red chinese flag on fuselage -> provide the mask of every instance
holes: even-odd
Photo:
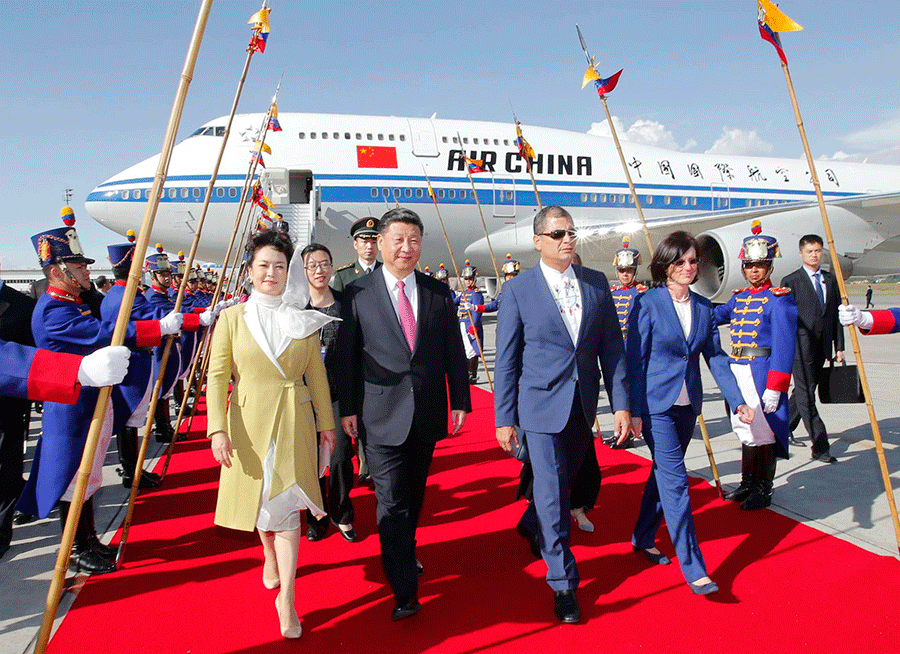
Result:
[[[357,146],[357,159],[359,168],[398,168],[396,148],[393,146]]]

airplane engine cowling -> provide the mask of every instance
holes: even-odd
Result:
[[[751,234],[753,219],[704,232],[697,236],[700,263],[697,282],[691,287],[694,291],[715,302],[726,302],[734,290],[744,288],[748,285],[742,273],[741,262],[738,258],[743,239]],[[772,283],[777,286],[782,278],[802,265],[798,245],[800,237],[809,233],[824,235],[818,208],[812,207],[772,215],[762,219],[763,233],[775,236],[779,242],[781,257],[774,260]],[[871,226],[855,214],[840,207],[829,206],[828,214],[839,252],[862,252],[873,233]],[[844,278],[849,277],[853,271],[853,261],[845,256],[838,256]],[[826,268],[830,267],[830,256],[825,242],[823,262]]]

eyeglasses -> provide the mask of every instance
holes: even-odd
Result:
[[[549,232],[544,233],[540,233],[537,235],[547,236],[554,240],[559,240],[563,239],[567,235],[573,239],[576,237],[576,229],[557,229]]]
[[[678,268],[682,268],[686,266],[690,266],[693,267],[699,265],[699,260],[695,258],[689,259],[680,259],[674,262],[672,265]]]
[[[311,262],[306,265],[305,268],[310,271],[322,270],[326,270],[332,267],[332,264],[329,262],[318,262],[320,263]]]

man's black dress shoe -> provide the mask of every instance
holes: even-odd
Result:
[[[790,445],[791,444],[797,446],[801,446],[803,445],[801,441],[796,438],[792,435],[789,438]]]
[[[327,532],[327,522],[322,526],[315,524],[309,524],[307,530],[306,536],[308,541],[313,542],[321,540],[324,538]]]
[[[348,530],[345,531],[338,526],[338,531],[345,540],[349,542],[355,542],[357,535],[354,528],[352,527]]]
[[[416,558],[415,563],[417,574],[417,575],[421,575],[424,574],[424,567],[421,562],[417,559]]]
[[[578,623],[581,619],[581,615],[579,606],[574,591],[570,589],[571,590],[555,591],[555,614],[563,623]]]
[[[409,601],[403,604],[398,603],[392,611],[391,618],[394,621],[398,621],[413,616],[421,609],[421,605],[416,598]]]
[[[73,549],[70,561],[70,566],[75,568],[77,572],[84,572],[90,575],[99,574],[103,574],[116,571],[116,567],[114,562],[102,556],[97,552],[90,548],[82,549]]]
[[[517,524],[516,529],[519,534],[528,542],[530,550],[534,557],[539,559],[542,558],[539,544],[537,536],[531,532],[521,524]]]
[[[153,489],[158,488],[161,482],[161,478],[154,473],[147,471],[143,471],[139,484],[139,489]],[[133,475],[130,475],[119,469],[123,487],[129,489],[133,486]]]
[[[373,482],[371,476],[367,474],[363,475],[360,475],[358,479],[358,486],[372,486]]]
[[[104,545],[96,536],[92,536],[87,541],[87,545],[89,549],[97,554],[104,559],[115,562],[118,554],[118,548]]]
[[[21,525],[28,524],[36,520],[37,518],[28,514],[16,511],[13,518],[13,523],[16,525]]]
[[[832,464],[837,463],[837,459],[831,455],[829,451],[818,453],[812,452],[811,459],[820,461],[824,463]]]

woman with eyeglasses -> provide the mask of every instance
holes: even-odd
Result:
[[[644,554],[653,563],[666,565],[671,562],[655,545],[656,533],[664,516],[684,576],[694,594],[706,595],[717,591],[718,587],[708,576],[696,535],[688,497],[688,482],[684,456],[702,406],[703,393],[699,363],[702,354],[729,404],[742,421],[748,424],[753,421],[753,411],[745,404],[729,365],[729,359],[722,350],[712,303],[689,290],[698,273],[697,241],[688,232],[678,231],[669,235],[656,250],[649,268],[652,278],[658,285],[637,298],[628,323],[627,355],[631,392],[632,427],[635,434],[643,434],[653,457],[652,469],[645,487],[639,515],[632,538],[633,549]]]
[[[269,589],[280,589],[274,603],[283,637],[293,639],[301,637],[301,625],[294,605],[301,513],[306,508],[321,517],[324,513],[319,481],[319,439],[334,448],[335,434],[331,399],[319,341],[319,330],[335,319],[306,308],[310,300],[309,285],[300,257],[296,257],[292,266],[293,245],[288,234],[272,229],[255,232],[247,246],[249,275],[253,289],[248,302],[223,310],[212,338],[207,394],[208,428],[213,456],[222,465],[214,522],[222,527],[258,532],[263,548],[262,584]],[[229,384],[233,387],[227,403]]]
[[[342,429],[339,416],[337,387],[338,361],[336,344],[339,322],[331,322],[320,328],[319,339],[322,359],[326,370],[332,402],[332,411],[335,418],[336,441],[330,460],[329,476],[320,478],[320,486],[328,516],[317,518],[312,511],[307,510],[307,539],[311,541],[321,540],[327,533],[329,520],[336,525],[341,536],[350,543],[356,541],[356,533],[353,526],[354,510],[350,497],[354,479],[354,472],[352,460],[353,446],[350,438]],[[301,255],[309,284],[310,300],[307,306],[335,319],[339,318],[343,296],[341,292],[330,288],[329,284],[333,271],[331,252],[323,244],[311,243],[302,250]]]

